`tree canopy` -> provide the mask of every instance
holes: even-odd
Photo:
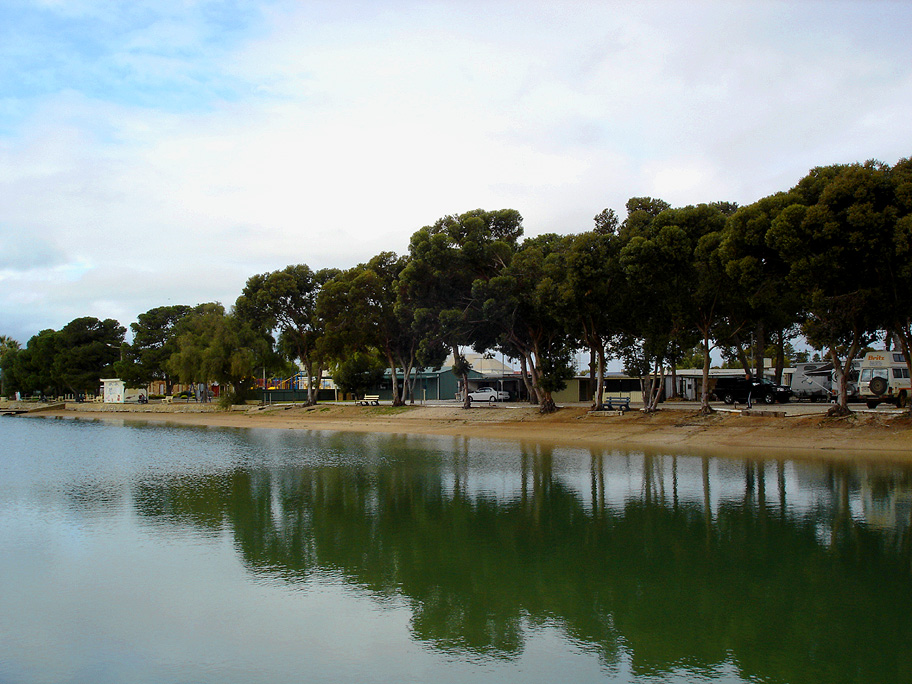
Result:
[[[835,364],[841,410],[847,410],[847,378],[856,357],[877,339],[895,340],[912,369],[912,161],[905,158],[892,167],[877,161],[814,168],[792,187],[742,207],[723,201],[676,207],[654,197],[631,197],[623,220],[609,207],[596,214],[590,229],[565,235],[546,233],[523,239],[523,218],[516,209],[476,210],[446,216],[413,232],[406,255],[384,252],[352,268],[311,270],[304,262],[250,277],[230,313],[218,304],[155,307],[131,324],[132,341],[124,345],[125,330],[116,321],[82,317],[57,330],[42,330],[23,346],[0,336],[3,391],[74,393],[94,390],[101,375],[116,372],[130,383],[145,384],[152,380],[227,383],[242,397],[255,371],[278,366],[280,355],[305,369],[310,402],[315,402],[324,370],[332,367],[335,374],[376,372],[374,360],[382,358],[389,371],[395,404],[406,402],[416,367],[439,367],[448,351],[466,389],[470,369],[463,350],[497,350],[519,361],[527,392],[545,412],[555,409],[552,395],[573,371],[573,354],[586,349],[591,357],[594,406],[600,406],[605,368],[612,358],[621,359],[629,373],[641,377],[648,410],[657,408],[664,373],[700,354],[704,371],[701,409],[710,411],[708,372],[713,348],[749,373],[764,374],[763,359],[772,348],[777,374],[781,374],[790,340],[799,334]]]

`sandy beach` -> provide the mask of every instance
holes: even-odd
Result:
[[[367,407],[327,403],[313,407],[291,406],[254,407],[224,411],[208,405],[148,406],[67,404],[66,408],[42,412],[35,416],[91,420],[163,422],[172,424],[267,429],[324,430],[461,436],[604,449],[618,448],[740,456],[754,452],[765,457],[809,458],[835,460],[888,460],[912,463],[912,422],[906,413],[861,412],[844,419],[827,418],[822,411],[784,416],[776,411],[718,412],[703,418],[691,407],[664,409],[652,415],[633,410],[623,414],[590,414],[585,406],[565,407],[554,414],[542,416],[533,405],[500,405],[463,409],[457,406]]]

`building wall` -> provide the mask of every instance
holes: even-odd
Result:
[[[603,397],[628,397],[634,403],[642,402],[642,393],[639,379],[626,377],[606,377]],[[566,389],[552,395],[554,400],[557,404],[566,403],[586,403],[591,401],[594,388],[590,390],[590,380],[588,376],[571,378]]]

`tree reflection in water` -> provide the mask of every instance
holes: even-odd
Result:
[[[139,484],[133,496],[140,514],[218,531],[227,525],[249,570],[305,583],[312,572],[333,571],[380,596],[399,595],[411,602],[413,636],[437,648],[511,659],[524,648],[524,629],[539,624],[556,625],[583,647],[596,650],[607,667],[615,666],[626,653],[636,674],[659,674],[682,668],[697,672],[733,661],[743,677],[772,682],[907,682],[912,671],[911,474],[901,469],[806,465],[794,463],[592,451],[580,482],[557,471],[566,456],[543,446],[523,446],[497,468],[477,474],[472,464],[485,445],[457,439],[449,456],[424,453],[411,440],[393,438],[367,446],[382,453],[341,462],[286,462],[270,469],[239,468],[227,474]],[[500,482],[499,494],[483,484],[485,477]]]

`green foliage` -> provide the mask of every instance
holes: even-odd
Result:
[[[358,397],[363,397],[367,391],[376,386],[383,380],[384,372],[384,362],[374,354],[362,352],[354,352],[335,366],[332,375],[335,385],[343,392],[352,394]]]
[[[4,391],[8,393],[16,391],[54,395],[66,392],[73,393],[92,393],[98,390],[100,378],[113,374],[113,363],[119,358],[125,330],[113,319],[100,320],[90,317],[83,317],[72,321],[59,331],[45,330],[34,336],[29,340],[25,349],[14,349],[10,346],[1,360],[4,378]]]
[[[378,353],[389,367],[396,388],[398,372],[407,380],[416,365],[439,367],[448,352],[453,353],[457,375],[469,372],[460,349],[498,349],[521,361],[530,373],[523,379],[544,408],[569,374],[571,352],[585,346],[597,357],[600,377],[609,358],[622,357],[629,372],[645,378],[671,363],[680,367],[699,366],[698,347],[705,363],[716,346],[728,362],[746,366],[765,357],[796,360],[788,341],[799,331],[845,373],[855,355],[885,332],[898,341],[912,368],[912,161],[903,158],[893,167],[877,162],[814,168],[792,188],[741,207],[727,201],[676,208],[659,199],[635,196],[626,203],[627,215],[622,224],[612,208],[597,213],[592,230],[578,235],[543,234],[523,241],[522,217],[514,210],[474,211],[444,217],[412,234],[407,258],[386,251],[351,269],[313,271],[304,263],[249,277],[231,315],[218,305],[156,307],[132,323],[133,343],[122,346],[123,330],[116,321],[79,318],[58,331],[43,330],[23,348],[0,336],[3,392],[94,391],[100,374],[116,374],[134,386],[174,378],[226,382],[241,396],[255,368],[278,368],[276,351],[306,367],[312,392],[325,367],[335,359],[341,372],[366,373],[358,364]]]
[[[479,299],[473,295],[473,284],[477,281],[486,282],[497,277],[510,261],[523,231],[522,218],[517,211],[509,209],[490,212],[478,209],[458,216],[447,216],[413,234],[409,248],[409,259],[399,278],[400,301],[412,310],[415,328],[425,341],[423,348],[427,353],[437,346],[447,347],[458,358],[460,347],[471,345],[479,352],[495,342],[490,333],[490,321],[482,316]]]
[[[231,403],[243,403],[254,384],[253,380],[255,369],[267,363],[272,350],[268,341],[247,322],[234,315],[226,314],[223,307],[216,303],[199,305],[183,318],[177,326],[176,351],[167,362],[167,370],[185,383],[208,383],[217,382],[226,389],[226,395]]]
[[[898,329],[904,316],[908,320],[908,300],[902,293],[902,249],[904,217],[909,213],[906,188],[907,162],[901,161],[895,170],[879,162],[869,161],[864,164],[838,165],[814,169],[791,190],[794,203],[782,210],[772,223],[767,240],[788,266],[788,279],[802,295],[803,331],[813,347],[825,349],[837,368],[840,390],[840,405],[846,410],[845,378],[856,355],[884,328]]]
[[[115,374],[132,387],[143,387],[155,380],[163,380],[167,385],[167,393],[171,392],[173,380],[166,368],[167,361],[177,349],[176,342],[176,330],[180,321],[191,311],[191,307],[183,305],[157,307],[139,315],[136,322],[131,324],[133,339],[132,343],[124,346],[123,359],[115,363]]]
[[[345,358],[354,352],[377,350],[385,360],[393,380],[393,402],[396,406],[404,400],[398,393],[398,369],[402,370],[406,387],[410,375],[419,355],[421,336],[415,317],[415,311],[408,300],[399,296],[399,278],[408,260],[391,252],[383,252],[367,262],[341,273],[327,283],[321,292],[318,302],[318,311],[326,326],[325,347],[333,358]]]
[[[97,390],[100,378],[113,372],[113,365],[120,357],[125,330],[118,322],[112,319],[100,320],[90,317],[83,317],[70,322],[59,331],[56,342],[58,351],[54,360],[53,369],[62,386],[73,392],[93,392]]]
[[[319,379],[328,360],[323,341],[325,331],[324,323],[317,310],[317,302],[321,289],[341,272],[337,269],[324,269],[314,272],[305,264],[289,265],[281,271],[255,275],[250,278],[235,305],[235,315],[269,343],[277,331],[281,338],[280,348],[291,360],[298,359],[302,363],[309,377],[308,387],[309,403],[316,403],[316,389],[319,385]]]
[[[567,278],[568,274],[567,259],[574,238],[546,234],[525,240],[499,275],[486,280],[476,279],[472,289],[474,298],[481,303],[481,316],[487,323],[483,345],[490,347],[496,344],[518,351],[526,360],[532,375],[532,383],[538,396],[540,410],[547,412],[555,408],[550,393],[566,385],[568,361],[576,336],[572,331],[573,320],[567,305],[571,293]]]
[[[0,396],[8,396],[9,393],[16,391],[16,387],[15,374],[13,370],[15,363],[14,359],[20,350],[20,343],[7,335],[0,335]]]

